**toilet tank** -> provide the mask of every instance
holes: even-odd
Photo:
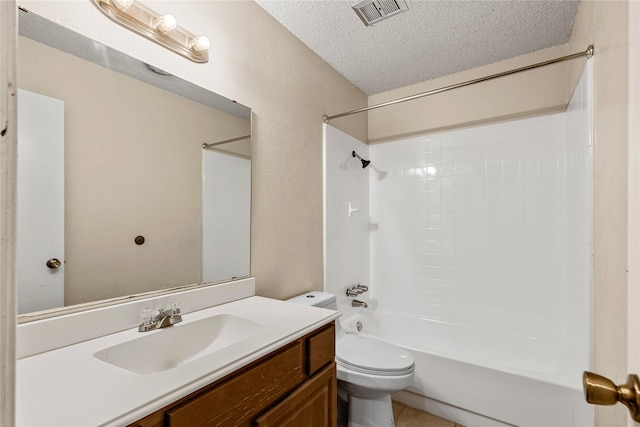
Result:
[[[286,300],[286,301],[295,303],[300,304],[324,308],[335,310],[337,310],[336,297],[335,295],[330,293],[317,291],[311,291]]]

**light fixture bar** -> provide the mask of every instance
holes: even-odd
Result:
[[[209,59],[208,49],[210,45],[209,39],[204,36],[197,36],[178,25],[174,16],[166,14],[162,15],[134,0],[91,0],[104,14],[117,23],[165,47],[186,58],[198,63],[206,63]]]

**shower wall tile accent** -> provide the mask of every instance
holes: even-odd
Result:
[[[325,193],[324,218],[324,290],[336,294],[339,310],[346,316],[354,310],[345,294],[346,288],[358,284],[368,284],[370,271],[369,232],[369,174],[374,172],[372,164],[363,170],[361,161],[351,155],[354,150],[366,160],[369,156],[369,147],[351,136],[331,126],[324,125],[325,138],[324,159],[324,189]],[[368,301],[367,294],[363,295],[357,299]],[[349,215],[349,205],[356,210]]]
[[[370,173],[371,219],[370,235],[372,294],[380,309],[534,338],[544,338],[559,344],[574,343],[584,350],[580,356],[589,358],[592,339],[592,145],[590,137],[589,72],[579,83],[568,110],[563,113],[437,134],[409,138],[370,146],[371,164],[385,175]]]

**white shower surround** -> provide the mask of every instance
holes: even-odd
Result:
[[[325,289],[338,295],[339,308],[347,320],[361,310],[352,309],[343,291],[347,286],[369,280],[370,291],[361,296],[375,313],[370,319],[389,319],[396,315],[395,326],[402,322],[404,333],[377,332],[380,337],[411,349],[417,355],[417,379],[410,391],[427,398],[418,405],[438,412],[457,422],[465,422],[465,413],[445,404],[465,408],[459,385],[463,381],[452,367],[458,362],[480,368],[477,378],[492,378],[491,386],[521,393],[533,379],[537,385],[547,383],[549,394],[562,389],[568,398],[562,404],[572,405],[566,417],[551,424],[543,414],[553,410],[536,395],[530,395],[534,402],[540,401],[539,417],[521,407],[521,417],[502,419],[506,423],[522,425],[584,425],[592,422],[592,408],[581,401],[581,372],[592,368],[592,293],[593,271],[591,97],[591,64],[590,60],[566,111],[562,113],[430,135],[416,136],[369,147],[328,125],[325,131]],[[466,408],[497,421],[506,416],[491,406]],[[358,160],[348,160],[352,149],[373,162],[364,172]],[[522,357],[523,346],[529,346],[545,357]],[[347,203],[357,201],[360,212],[348,219]],[[419,366],[447,359],[439,371]],[[483,394],[483,384],[465,383],[465,388]],[[370,199],[368,213],[361,207],[366,193]],[[368,186],[361,181],[364,174],[369,178]],[[436,390],[428,386],[434,382],[440,385]],[[406,329],[414,332],[408,340]]]

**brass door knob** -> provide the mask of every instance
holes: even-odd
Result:
[[[629,408],[630,414],[634,421],[640,422],[640,381],[637,375],[633,374],[629,374],[627,383],[623,385],[617,386],[612,381],[607,378],[597,374],[589,372],[584,372],[583,377],[583,385],[585,394],[585,398],[588,403],[602,405],[612,405],[618,402],[622,403]]]
[[[61,265],[61,261],[55,258],[51,258],[53,259],[49,259],[46,263],[46,266],[51,269],[58,269]]]

